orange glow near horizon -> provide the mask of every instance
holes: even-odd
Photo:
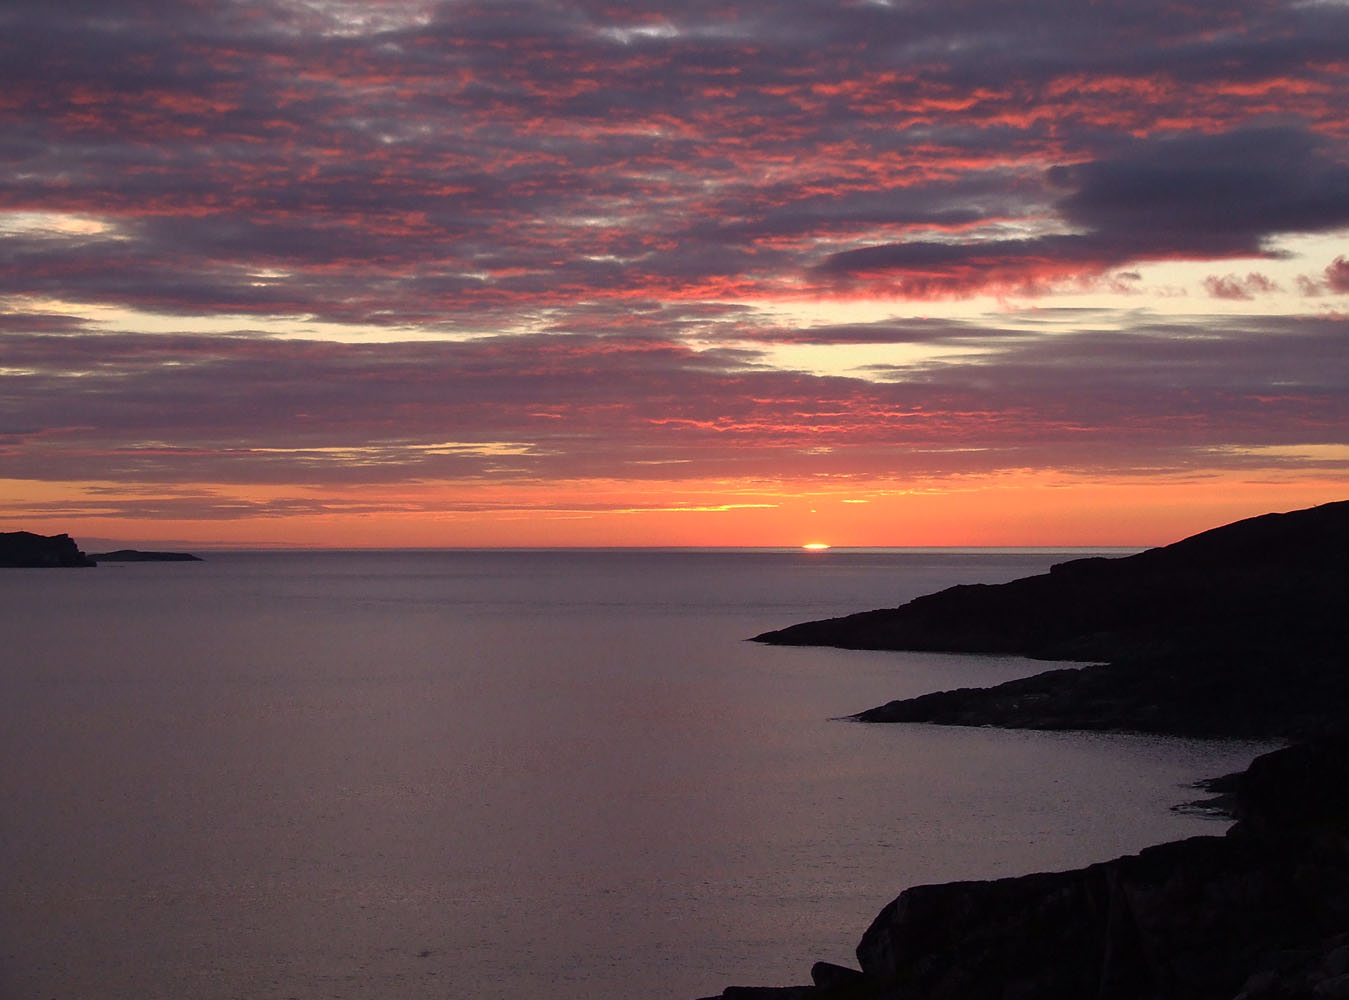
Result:
[[[1157,544],[1242,517],[1349,497],[1349,211],[1344,210],[1349,77],[1324,42],[1349,32],[1345,4],[1158,5],[1142,20],[1127,4],[1088,4],[1067,20],[1054,7],[857,3],[830,5],[826,47],[816,5],[744,6],[731,25],[718,5],[597,5],[578,18],[523,0],[507,45],[496,4],[357,3],[171,4],[160,31],[87,5],[56,19],[40,5],[8,5],[7,34],[33,42],[7,70],[0,108],[8,135],[25,136],[23,169],[0,186],[0,229],[8,264],[0,283],[0,526],[156,547],[645,547],[1129,546]],[[990,81],[984,42],[996,36],[1007,55]],[[1190,56],[1182,76],[1166,71],[1180,38]]]
[[[1092,482],[1026,472],[963,482],[815,484],[809,483],[580,481],[516,486],[408,486],[378,491],[378,510],[369,509],[373,490],[327,491],[306,512],[222,518],[158,513],[141,516],[114,516],[69,504],[45,516],[21,515],[23,508],[40,509],[54,496],[107,495],[102,484],[1,483],[8,499],[0,508],[2,529],[150,544],[188,544],[204,547],[368,548],[521,547],[804,547],[826,536],[830,547],[1147,546],[1162,544],[1240,518],[1345,499],[1344,485],[1330,480],[1257,481],[1232,475],[1184,481]],[[217,485],[201,488],[227,503],[265,503],[270,497],[296,497],[297,487],[245,490]]]

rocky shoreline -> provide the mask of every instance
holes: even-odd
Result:
[[[1349,552],[1349,501],[1241,521],[1127,558],[1076,560],[1039,576],[994,586],[955,587],[896,608],[799,625],[755,638],[778,644],[1013,653],[1043,658],[1105,662],[1053,670],[990,688],[940,692],[878,706],[853,717],[863,722],[897,722],[1276,738],[1305,741],[1257,758],[1244,773],[1212,783],[1231,803],[1236,822],[1225,836],[1190,838],[1072,871],[909,888],[880,913],[857,945],[858,970],[817,962],[809,986],[730,987],[720,1000],[1113,1000],[1276,1000],[1349,998],[1349,625],[1343,607]]]
[[[1306,1000],[1349,997],[1349,737],[1332,737],[1262,755],[1236,779],[1236,823],[1224,837],[1193,837],[1076,870],[993,880],[918,886],[904,891],[876,917],[857,947],[859,970],[816,963],[810,985],[771,988],[731,987],[718,996],[723,1000],[953,1000],[1185,998],[1189,1000]]]

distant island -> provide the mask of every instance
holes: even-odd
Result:
[[[1294,739],[1306,741],[1257,758],[1245,772],[1208,783],[1230,802],[1235,824],[1225,837],[1195,837],[1073,871],[909,888],[879,914],[857,947],[859,970],[816,962],[809,986],[730,987],[721,1000],[1153,1000],[1294,1000],[1349,997],[1349,615],[1345,615],[1349,548],[1349,501],[1298,511],[1247,519],[1126,558],[1071,560],[1045,574],[998,585],[959,586],[889,609],[802,624],[754,637],[766,643],[1015,654],[1051,659],[1104,661],[1045,673],[989,688],[940,692],[888,703],[852,717],[862,722],[907,722]]]
[[[102,553],[87,554],[80,550],[77,543],[67,534],[47,536],[24,531],[0,532],[0,568],[51,568],[94,567],[100,562],[168,562],[201,561],[200,557],[186,553],[125,549]]]
[[[189,553],[127,549],[122,549],[110,552],[96,553],[90,557],[99,562],[171,562],[202,561],[200,557]]]

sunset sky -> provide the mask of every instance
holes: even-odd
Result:
[[[1205,2],[1175,0],[646,2],[46,1],[5,0],[0,26],[0,528],[149,543],[330,546],[1158,544],[1242,516],[1349,497],[1349,5],[1341,0]]]

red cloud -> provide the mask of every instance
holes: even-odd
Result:
[[[1280,290],[1280,286],[1262,274],[1251,272],[1243,278],[1233,274],[1225,276],[1209,276],[1204,281],[1204,286],[1212,297],[1224,299],[1243,300],[1253,299],[1256,295]]]
[[[1338,256],[1325,270],[1325,280],[1328,287],[1334,292],[1344,294],[1349,292],[1349,260],[1342,256]]]

